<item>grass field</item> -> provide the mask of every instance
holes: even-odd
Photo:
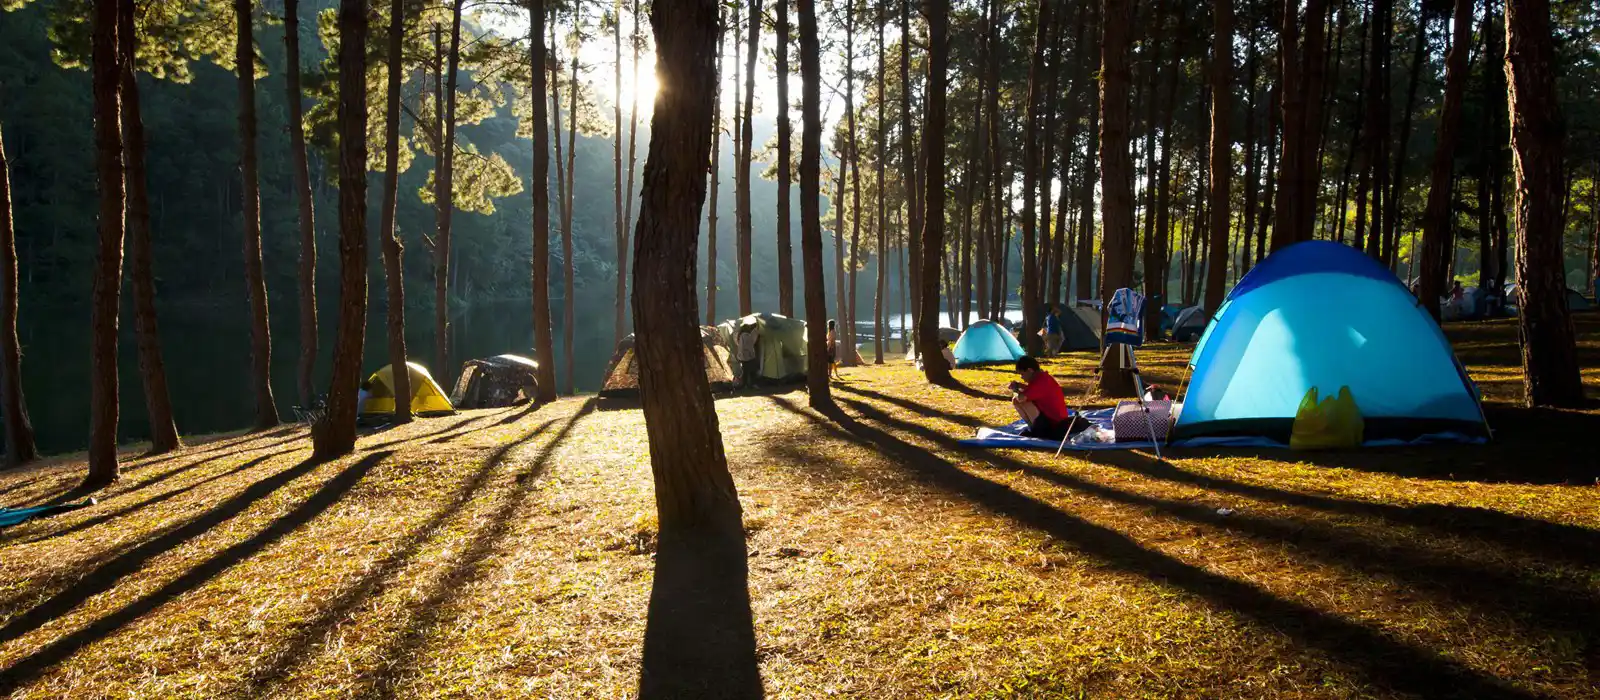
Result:
[[[1521,410],[1514,324],[1454,326],[1450,335],[1487,397],[1493,444],[1321,454],[1272,450],[1106,454],[1056,458],[1048,453],[965,450],[954,444],[982,425],[1009,421],[1002,370],[957,371],[965,391],[928,387],[907,363],[847,370],[835,389],[842,416],[811,412],[801,391],[720,399],[721,427],[748,528],[749,589],[763,686],[770,697],[1085,697],[1130,698],[1600,697],[1600,449],[1600,411]],[[158,459],[136,459],[96,506],[5,530],[0,541],[0,690],[20,697],[626,697],[635,694],[653,570],[654,502],[641,413],[579,397],[538,408],[468,412],[363,437],[354,457],[313,465],[303,429],[218,438]],[[69,457],[0,476],[0,504],[39,504],[72,488],[85,467]],[[1580,318],[1581,356],[1590,393],[1600,397],[1600,317]],[[1140,356],[1151,377],[1177,387],[1188,350],[1159,345]],[[1079,354],[1046,367],[1081,395],[1092,358]]]

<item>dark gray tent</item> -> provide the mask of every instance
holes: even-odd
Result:
[[[1076,307],[1058,315],[1063,340],[1060,352],[1088,350],[1098,351],[1101,346],[1100,336],[1098,332],[1100,319],[1098,312],[1082,307]]]
[[[1181,311],[1175,320],[1171,333],[1174,342],[1196,342],[1204,332],[1210,316],[1201,306],[1194,306]]]

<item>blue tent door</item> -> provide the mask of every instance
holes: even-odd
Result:
[[[1326,396],[1348,386],[1366,422],[1368,439],[1410,439],[1439,432],[1486,438],[1481,410],[1474,392],[1441,330],[1393,275],[1361,252],[1335,243],[1314,240],[1279,250],[1245,276],[1227,298],[1202,337],[1192,358],[1193,376],[1173,437],[1256,435],[1287,443],[1300,402],[1312,387]]]

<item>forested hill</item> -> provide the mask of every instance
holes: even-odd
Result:
[[[96,235],[90,73],[52,60],[53,0],[38,0],[13,12],[0,12],[0,117],[10,161],[20,272],[20,332],[27,364],[26,385],[42,447],[49,450],[80,446],[87,413],[89,299]],[[157,298],[179,424],[188,433],[247,425],[251,409],[246,285],[243,267],[237,95],[235,74],[208,62],[195,62],[187,84],[140,75],[146,129]],[[515,194],[493,200],[493,214],[458,211],[454,219],[451,299],[453,359],[506,352],[531,353],[531,148],[507,106],[480,123],[462,126],[457,136],[466,146],[503,157],[520,182]],[[298,245],[288,140],[282,23],[257,27],[256,43],[267,73],[256,82],[259,129],[262,241],[274,344],[274,386],[283,409],[294,404]],[[616,267],[611,136],[579,134],[575,172],[574,243],[577,389],[595,389],[611,348]],[[433,262],[423,236],[434,233],[437,213],[417,193],[429,182],[434,158],[420,149],[401,178],[397,225],[406,249],[408,328],[413,356],[432,364]],[[330,148],[313,129],[310,165],[317,216],[322,347],[330,347],[336,310],[337,196]],[[777,310],[776,182],[752,179],[754,297],[757,310]],[[737,313],[733,152],[724,133],[719,210],[719,317]],[[123,437],[139,438],[145,430],[131,315],[125,308],[121,342]],[[385,311],[379,248],[373,240],[369,284],[368,370],[384,364],[381,323]],[[301,30],[307,83],[315,85],[327,51],[308,18]],[[564,298],[557,217],[552,215],[552,306],[559,339]],[[641,180],[650,131],[647,113],[639,121],[637,177]],[[381,187],[369,187],[370,223],[376,229]],[[757,120],[756,144],[767,143],[774,126]],[[304,3],[301,16],[335,6],[327,0]],[[871,308],[871,282],[860,286],[862,308]],[[325,354],[318,368],[318,386],[325,385],[329,369]],[[792,225],[798,266],[798,214]]]

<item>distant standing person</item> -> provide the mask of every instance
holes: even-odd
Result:
[[[827,327],[826,344],[830,377],[834,379],[838,379],[842,381],[842,377],[839,371],[839,357],[837,331],[836,320],[828,320]]]
[[[1043,330],[1044,356],[1053,356],[1058,353],[1063,341],[1058,310],[1053,304],[1048,309]]]
[[[1029,426],[1021,433],[1027,437],[1050,440],[1061,440],[1070,428],[1069,414],[1061,387],[1051,375],[1041,369],[1036,359],[1030,356],[1025,356],[1016,361],[1016,370],[1022,380],[1010,382],[1010,388],[1013,393],[1012,403],[1018,414]]]
[[[758,342],[759,340],[755,324],[749,323],[740,326],[736,341],[736,357],[741,369],[740,384],[741,388],[749,388],[755,385],[759,368]]]

